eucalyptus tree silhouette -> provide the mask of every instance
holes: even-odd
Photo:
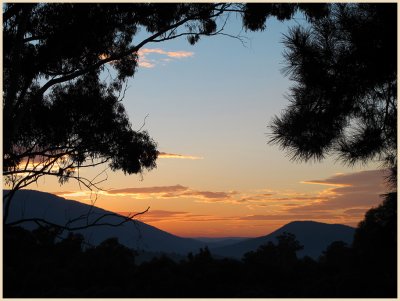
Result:
[[[128,174],[138,173],[155,168],[158,153],[156,144],[146,131],[133,129],[121,101],[125,94],[127,80],[133,76],[138,64],[138,50],[150,43],[157,43],[185,36],[190,44],[195,44],[201,36],[228,35],[224,30],[230,14],[235,13],[243,17],[244,26],[252,30],[262,28],[267,17],[274,16],[280,19],[290,18],[299,8],[311,16],[316,13],[315,7],[323,7],[327,5],[311,5],[313,9],[295,4],[269,4],[254,8],[254,4],[222,3],[119,3],[113,4],[41,3],[6,3],[3,8],[3,89],[3,175],[6,183],[11,189],[5,196],[4,219],[6,223],[12,197],[15,191],[35,182],[44,175],[57,176],[61,184],[73,178],[89,189],[97,188],[99,183],[107,178],[86,179],[78,172],[83,168],[107,163],[112,170],[121,170]]]

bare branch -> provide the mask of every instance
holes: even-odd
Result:
[[[138,129],[138,133],[139,132],[144,128],[146,121],[146,120],[149,116],[149,114],[147,114],[144,119],[142,126]]]
[[[119,102],[123,101],[125,97],[126,93],[126,92],[130,86],[129,87],[127,82],[125,82],[125,86],[121,97],[121,91],[119,92],[118,99]]]
[[[128,222],[133,222],[133,219],[138,216],[146,213],[150,208],[149,206],[146,210],[134,214],[132,213],[125,217],[121,215],[114,213],[109,213],[103,214],[99,217],[89,224],[82,226],[68,226],[72,223],[69,220],[64,226],[56,224],[57,223],[50,222],[42,218],[29,218],[23,219],[13,222],[7,223],[6,226],[13,226],[24,223],[29,222],[33,222],[50,226],[58,228],[64,231],[74,231],[86,229],[97,226],[105,226],[118,227]],[[102,222],[102,220],[107,217],[117,217],[122,219],[118,223]],[[80,217],[73,220],[73,222],[79,221],[83,218],[86,218],[86,215],[81,215]]]
[[[43,95],[48,89],[54,85],[68,81],[85,74],[91,71],[96,70],[103,65],[113,61],[118,60],[128,55],[136,52],[145,45],[150,42],[163,35],[169,31],[182,25],[191,20],[195,20],[199,15],[191,15],[163,29],[143,40],[137,45],[132,47],[127,50],[117,54],[114,54],[106,58],[100,60],[96,63],[87,67],[87,68],[79,70],[67,75],[52,79],[42,86],[39,90],[37,94],[39,96]],[[213,16],[217,16],[223,13],[223,11],[219,11],[219,12]]]

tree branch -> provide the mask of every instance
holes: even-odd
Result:
[[[163,35],[167,32],[175,28],[177,28],[189,21],[198,19],[200,14],[191,15],[173,24],[168,26],[147,38],[143,40],[138,44],[118,54],[115,54],[101,60],[85,69],[79,70],[68,75],[55,78],[49,81],[44,85],[39,90],[37,94],[39,96],[44,94],[48,89],[54,85],[71,80],[77,77],[85,74],[91,71],[97,70],[99,68],[103,65],[112,61],[120,59],[130,54],[135,53],[141,48],[148,43]],[[222,4],[216,4],[213,8],[219,11],[210,17],[216,17],[220,15],[224,12],[224,7],[228,5],[224,4],[219,10],[217,7]]]
[[[99,217],[89,224],[82,226],[77,226],[73,227],[68,225],[72,223],[69,221],[63,226],[46,220],[42,218],[29,218],[23,219],[5,224],[7,226],[13,226],[24,223],[29,222],[41,223],[50,226],[58,228],[64,231],[71,231],[69,232],[86,229],[97,226],[105,226],[118,227],[130,221],[134,222],[134,218],[138,216],[146,213],[150,208],[149,206],[146,210],[134,214],[130,214],[125,217],[121,215],[114,213],[107,213],[103,214]],[[119,222],[115,223],[105,222],[100,222],[107,217],[117,217],[123,219]],[[83,218],[86,218],[86,215],[82,215],[78,218],[73,220],[73,222],[79,221]]]

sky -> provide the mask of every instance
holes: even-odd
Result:
[[[151,208],[137,219],[176,235],[184,237],[253,237],[265,235],[291,221],[300,220],[310,220],[356,226],[367,210],[381,202],[379,195],[385,191],[382,172],[374,162],[362,166],[346,167],[332,157],[318,163],[291,162],[287,154],[276,146],[268,144],[268,125],[274,115],[279,115],[289,102],[285,97],[292,82],[280,72],[284,66],[282,39],[289,27],[303,21],[298,19],[283,23],[272,19],[268,20],[266,30],[262,32],[246,32],[242,30],[240,21],[232,17],[225,31],[230,34],[243,36],[242,40],[224,36],[206,37],[193,46],[183,39],[145,45],[139,53],[139,67],[133,79],[129,80],[127,92],[123,101],[134,129],[145,129],[157,143],[160,154],[156,169],[141,175],[126,176],[121,172],[103,171],[107,166],[80,171],[82,175],[91,178],[104,179],[101,185],[102,191],[88,192],[73,181],[61,186],[55,178],[45,177],[28,188],[54,193],[63,197],[95,205],[111,211],[126,214],[144,211]]]

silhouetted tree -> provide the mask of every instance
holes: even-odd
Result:
[[[275,116],[271,124],[272,133],[270,142],[278,144],[296,160],[319,160],[333,153],[346,163],[367,162],[373,159],[377,159],[383,162],[384,166],[392,169],[392,179],[396,184],[397,148],[397,4],[365,3],[341,4],[331,5],[328,15],[311,21],[309,26],[299,26],[291,29],[284,39],[286,67],[284,71],[296,84],[291,88],[288,97],[291,105],[279,116]]]
[[[285,232],[275,238],[279,241],[276,246],[272,241],[269,241],[265,244],[261,245],[256,251],[251,251],[245,254],[243,259],[245,262],[260,265],[282,267],[288,265],[290,265],[297,260],[297,252],[303,249],[303,247],[296,238],[294,234]]]
[[[355,232],[353,246],[360,269],[366,277],[366,285],[373,287],[377,287],[387,292],[388,296],[395,297],[397,290],[397,252],[398,248],[397,237],[397,193],[389,193],[384,196],[382,204],[366,212],[364,220],[360,222]]]
[[[215,20],[221,13],[226,4],[100,4],[24,4],[10,3],[3,7],[3,43],[4,47],[3,98],[4,127],[3,156],[3,176],[11,187],[10,194],[6,195],[5,220],[8,214],[10,201],[14,192],[34,182],[43,175],[53,175],[58,177],[61,184],[73,177],[89,188],[96,187],[96,183],[80,176],[79,169],[108,162],[112,170],[118,169],[130,174],[153,169],[156,165],[157,151],[156,144],[144,130],[133,130],[122,104],[126,80],[134,75],[137,64],[137,51],[149,42],[158,42],[174,38],[179,34],[193,35],[211,34],[216,32]],[[150,34],[140,42],[132,40],[142,27]],[[104,80],[103,74],[112,71],[114,75],[108,80]],[[180,26],[187,26],[183,33],[177,31]]]
[[[308,26],[299,26],[291,29],[284,39],[286,65],[284,72],[296,83],[289,91],[290,106],[279,117],[275,115],[271,125],[272,133],[270,143],[277,143],[290,154],[294,160],[322,160],[326,155],[334,154],[345,163],[352,165],[358,162],[365,163],[374,160],[380,161],[383,167],[391,170],[388,176],[389,190],[382,205],[367,212],[365,220],[361,222],[355,234],[353,249],[337,243],[330,246],[320,260],[327,279],[323,280],[324,285],[330,282],[338,284],[334,286],[328,286],[333,297],[337,293],[342,296],[396,296],[397,270],[397,209],[396,204],[397,192],[397,4],[342,3],[330,6],[329,14],[321,18],[312,20]]]
[[[395,297],[397,292],[395,271],[397,266],[392,262],[391,274],[387,273],[385,258],[372,258],[386,255],[373,246],[378,253],[366,256],[361,253],[363,247],[357,246],[353,247],[341,242],[335,242],[328,246],[320,260],[316,261],[308,257],[298,259],[294,254],[300,247],[294,236],[285,234],[277,245],[270,242],[253,252],[248,253],[243,261],[213,258],[207,249],[203,249],[178,263],[165,255],[155,257],[138,265],[135,261],[136,253],[120,244],[117,239],[109,239],[94,247],[82,247],[82,237],[74,233],[63,239],[52,239],[54,232],[45,233],[45,229],[31,232],[18,227],[6,227],[4,231],[4,256],[3,261],[4,297],[123,297],[127,298],[142,297],[222,297],[226,298],[237,297],[276,297]],[[282,259],[289,258],[289,264]]]
[[[332,243],[331,243],[323,253],[322,258],[321,256],[320,261],[332,268],[335,269],[341,269],[343,265],[348,267],[353,259],[351,253],[351,249],[345,242],[341,241],[336,241]]]
[[[299,262],[298,261],[296,252],[302,249],[303,247],[297,240],[294,234],[284,232],[284,233],[276,237],[279,243],[275,244],[269,240],[266,244],[260,246],[256,251],[251,251],[244,254],[243,261],[247,269],[247,277],[249,281],[257,284],[256,287],[262,287],[261,291],[257,292],[254,296],[261,296],[270,297],[278,295],[289,297],[295,291],[293,287],[298,280],[297,279],[298,275],[296,271],[296,268]]]
[[[7,221],[10,203],[15,191],[35,182],[43,175],[54,175],[63,183],[72,177],[91,190],[105,178],[94,180],[83,178],[78,171],[82,168],[107,163],[112,170],[121,170],[128,174],[138,173],[155,168],[158,153],[156,145],[145,130],[133,130],[121,101],[126,91],[126,82],[136,71],[139,50],[149,43],[161,42],[185,36],[193,45],[203,36],[224,34],[224,28],[230,13],[239,13],[243,18],[245,27],[252,30],[263,29],[266,18],[272,16],[282,20],[289,18],[299,9],[305,11],[309,16],[318,15],[327,5],[314,5],[280,4],[257,6],[252,4],[208,3],[197,4],[189,3],[84,4],[64,3],[6,3],[3,8],[3,175],[11,190],[5,197],[4,221]],[[142,39],[137,38],[139,30],[148,32]]]

